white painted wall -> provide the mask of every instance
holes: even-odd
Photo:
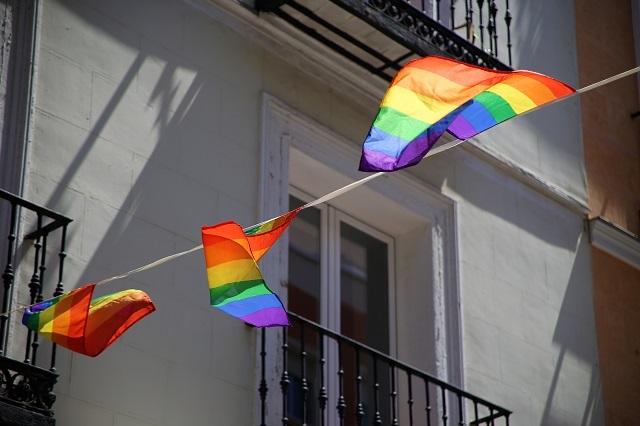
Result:
[[[504,156],[527,170],[585,202],[587,197],[585,173],[583,163],[582,134],[580,128],[580,114],[578,98],[573,98],[531,113],[523,117],[517,117],[477,137],[479,144]],[[578,89],[577,57],[573,0],[547,0],[534,2],[524,1],[509,1],[512,18],[513,69],[524,69],[541,73],[565,82]],[[503,19],[504,9],[498,11],[499,19]],[[497,1],[498,7],[505,2]],[[505,46],[501,46],[501,51],[505,52]],[[504,43],[505,37],[500,35]]]
[[[199,226],[233,218],[246,225],[256,220],[258,145],[257,95],[262,83],[263,52],[182,2],[103,2],[44,1],[33,150],[29,179],[29,198],[57,209],[75,219],[70,230],[65,278],[67,289],[121,273],[161,257],[199,244]],[[60,350],[58,367],[61,377],[55,409],[59,425],[207,424],[215,417],[222,424],[253,424],[251,409],[238,409],[237,401],[251,401],[255,392],[254,369],[255,331],[208,306],[208,293],[201,252],[152,270],[100,288],[102,294],[130,287],[144,289],[154,301],[158,311],[135,326],[102,355],[95,360]]]
[[[115,275],[199,243],[199,226],[232,219],[245,226],[266,218],[259,217],[261,94],[264,90],[357,145],[365,135],[376,108],[375,93],[380,83],[360,75],[365,93],[357,97],[353,75],[342,85],[329,78],[335,64],[309,65],[303,57],[320,53],[286,49],[277,37],[256,40],[264,21],[230,2],[46,0],[43,9],[33,144],[27,197],[72,217],[65,275],[67,289]],[[474,150],[459,149],[429,160],[407,172],[456,201],[463,317],[464,379],[467,389],[515,411],[512,425],[600,423],[601,417],[588,253],[579,209],[568,209],[491,164]],[[148,291],[158,309],[95,360],[59,350],[56,416],[60,425],[93,425],[258,424],[250,409],[257,397],[255,331],[209,306],[203,255],[196,253],[100,289],[104,293],[132,287]],[[577,104],[571,102],[500,126],[478,140],[579,199],[585,199]],[[535,36],[516,64],[576,83],[572,21],[564,28],[546,16],[559,12],[572,14],[570,2],[544,2],[515,16]],[[523,34],[516,42],[528,46]]]
[[[603,424],[603,413],[600,392],[588,242],[581,215],[567,210],[527,187],[510,179],[490,166],[480,163],[466,152],[457,151],[459,158],[455,173],[456,193],[466,201],[460,206],[461,258],[463,290],[464,334],[467,386],[469,390],[493,396],[515,411],[512,423],[525,425],[550,424]]]

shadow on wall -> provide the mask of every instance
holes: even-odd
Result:
[[[543,176],[581,199],[586,200],[586,180],[584,170],[584,157],[580,119],[579,98],[575,97],[546,107],[522,117],[516,117],[477,138],[508,158],[514,159],[531,171]],[[514,68],[538,72],[559,80],[575,88],[579,87],[577,71],[573,2],[517,2],[512,9],[514,16],[513,22]]]
[[[223,101],[234,88],[228,87],[210,70],[204,72],[196,63],[170,52],[139,35],[138,44],[122,47],[136,50],[137,54],[119,82],[94,71],[92,83],[92,105],[99,111],[87,131],[75,131],[65,136],[74,156],[63,160],[67,166],[45,204],[60,211],[75,211],[67,247],[80,247],[77,254],[70,253],[66,266],[66,290],[119,274],[157,259],[200,244],[200,226],[233,219],[245,225],[255,219],[257,170],[255,156],[257,135],[243,146],[222,133],[221,125],[230,126],[221,115]],[[246,349],[253,347],[253,334],[245,325],[210,307],[203,254],[197,252],[146,272],[105,285],[97,290],[96,295],[115,292],[125,288],[137,288],[148,292],[158,310],[123,336],[120,341],[163,359],[214,370],[211,366],[211,344],[215,335],[235,333]],[[247,372],[234,379],[234,368],[215,373],[240,381],[249,376],[254,362],[252,349],[239,353],[232,344],[217,349],[217,360],[235,359]],[[64,1],[68,9],[99,31],[107,18],[74,1]],[[64,128],[72,127],[43,106],[36,114],[36,125],[46,134],[49,126]],[[141,75],[150,62],[158,77],[148,95],[140,91]],[[62,351],[60,367],[71,380],[73,354]],[[66,203],[66,192],[80,193],[84,200],[84,211]],[[242,104],[225,104],[230,113],[242,117]],[[131,39],[109,32],[118,43],[130,43]],[[179,1],[184,15],[199,13]],[[107,7],[128,9],[128,2],[118,2]],[[200,52],[207,52],[206,45],[213,40],[201,40]],[[56,287],[51,273],[46,284],[50,290]],[[51,72],[43,62],[39,73]],[[159,22],[155,29],[160,35],[164,30]],[[55,142],[35,141],[35,145]],[[91,182],[77,183],[89,177]],[[175,16],[182,23],[185,16]]]
[[[566,425],[579,425],[604,424],[604,408],[602,404],[601,388],[595,331],[595,320],[592,311],[583,307],[593,307],[593,292],[590,275],[590,247],[585,241],[579,241],[575,261],[563,299],[552,340],[559,350],[541,424],[559,424],[552,414],[554,401],[561,399],[570,406],[585,406],[581,418],[565,419]],[[584,377],[590,377],[589,383],[585,381]]]

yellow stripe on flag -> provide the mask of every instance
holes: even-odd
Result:
[[[208,268],[207,269],[207,274],[210,288],[218,287],[230,283],[262,279],[260,272],[254,260],[252,259],[239,259],[241,260],[230,261],[223,264]]]
[[[520,114],[536,107],[537,106],[530,98],[520,91],[509,85],[503,83],[499,83],[486,90],[501,97],[510,104],[511,108],[518,114]]]
[[[433,124],[452,111],[458,106],[446,103],[418,94],[400,86],[393,86],[387,92],[380,106],[392,108],[410,117],[428,124]]]

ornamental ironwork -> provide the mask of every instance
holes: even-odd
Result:
[[[2,289],[0,307],[0,387],[0,401],[48,416],[53,416],[52,406],[56,399],[53,390],[58,378],[56,370],[56,345],[47,340],[41,342],[38,335],[18,325],[10,340],[9,326],[13,321],[12,315],[16,315],[15,322],[19,322],[21,313],[14,309],[12,295],[17,291],[16,286],[28,287],[29,299],[25,305],[36,303],[64,293],[63,278],[67,229],[70,219],[58,213],[0,189],[0,219],[0,237],[5,237],[6,245],[0,245],[0,258],[6,260],[2,276]],[[22,245],[30,245],[28,262],[21,262],[24,258],[18,248]],[[28,227],[33,227],[33,231],[23,236],[20,232],[20,223],[24,223]],[[48,269],[58,268],[50,279]],[[51,256],[57,257],[58,261],[51,262]],[[28,281],[19,277],[29,275]],[[24,341],[24,346],[14,343]],[[42,342],[47,348],[40,348]],[[46,349],[44,357],[41,349]],[[19,269],[26,273],[18,274]]]
[[[53,390],[58,378],[58,374],[54,372],[0,355],[0,400],[7,403],[35,412],[48,416],[53,416],[52,406],[56,399]]]
[[[331,0],[324,2],[304,2],[300,0],[255,0],[255,8],[260,13],[269,13],[274,15],[348,59],[371,72],[389,81],[404,64],[414,58],[435,55],[445,56],[471,64],[492,69],[509,70],[511,62],[511,28],[512,18],[508,0],[502,0],[500,7],[495,0],[465,0],[464,5],[456,7],[456,3],[426,0]],[[387,41],[373,47],[368,37],[362,33],[360,26],[353,24],[352,16],[363,22],[383,37],[374,37],[378,43],[381,38]],[[499,34],[506,37],[500,50],[508,57],[509,66],[498,58]],[[502,12],[505,19],[499,19]]]

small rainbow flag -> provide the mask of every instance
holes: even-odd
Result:
[[[435,144],[445,131],[462,140],[470,138],[508,119],[544,104],[573,93],[574,89],[559,81],[540,74],[528,71],[499,71],[487,69],[436,56],[430,56],[409,62],[397,73],[385,94],[374,122],[364,142],[359,171],[393,171],[417,164]]]
[[[256,225],[244,231],[248,241],[255,260],[258,261],[269,249],[286,229],[291,221],[293,220],[301,208],[298,208],[269,221]]]
[[[23,316],[22,323],[30,329],[59,345],[79,353],[93,357],[99,355],[128,329],[142,318],[156,310],[147,294],[139,290],[130,289],[96,298],[92,300],[95,284],[90,284],[49,300],[28,307]]]
[[[210,294],[211,305],[251,325],[258,327],[288,326],[289,322],[286,312],[279,298],[267,286],[258,267],[257,262],[276,241],[288,226],[300,209],[296,209],[275,219],[255,226],[244,232],[236,222],[227,222],[212,226],[202,227],[202,235]]]

